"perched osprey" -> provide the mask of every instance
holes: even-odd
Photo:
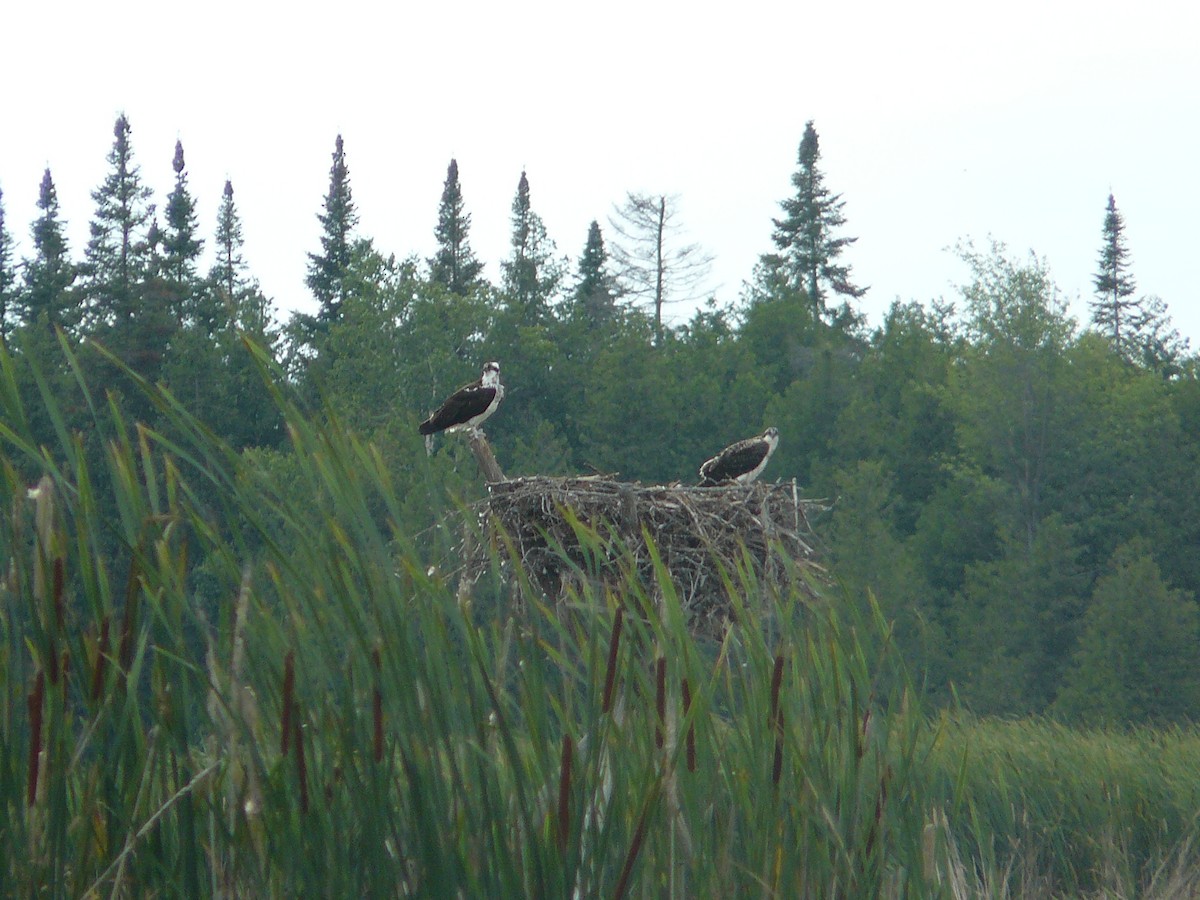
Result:
[[[499,364],[493,361],[485,364],[480,379],[463,386],[456,391],[433,413],[419,427],[420,433],[428,437],[441,430],[464,428],[475,429],[495,411],[504,396],[504,388],[499,379]]]
[[[779,433],[775,427],[769,427],[760,435],[734,443],[701,465],[699,472],[701,486],[711,486],[732,482],[743,484],[751,483],[762,472],[778,443]]]

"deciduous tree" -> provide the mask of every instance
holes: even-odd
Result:
[[[1151,723],[1160,725],[1192,721],[1200,702],[1200,616],[1194,598],[1167,585],[1145,547],[1135,542],[1117,549],[1109,572],[1097,582],[1083,625],[1083,633],[1057,709],[1065,715],[1093,724]]]

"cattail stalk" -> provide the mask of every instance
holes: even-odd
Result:
[[[65,581],[64,560],[60,557],[55,557],[53,564],[52,596],[56,623],[59,629],[63,627],[65,618],[64,603],[64,585]]]
[[[615,684],[617,659],[623,622],[623,607],[618,607],[615,615],[609,649],[602,704],[602,712],[606,713],[610,712]]]
[[[568,838],[570,818],[569,809],[573,741],[568,733],[563,738],[560,767],[559,801],[558,808],[558,843],[560,851],[565,853]]]
[[[28,698],[28,707],[30,722],[30,753],[28,771],[27,806],[33,806],[36,798],[42,740],[43,701],[45,682],[43,670],[39,669],[35,677],[33,688]]]
[[[133,634],[136,618],[138,591],[138,584],[139,566],[136,555],[130,560],[130,569],[128,578],[121,636],[119,646],[118,661],[122,676],[126,676],[131,665],[133,654]]]
[[[299,787],[301,814],[307,814],[309,807],[308,782],[302,730],[300,722],[297,717],[294,722],[294,734],[296,749],[297,771]]]
[[[655,741],[657,749],[663,749],[665,739],[663,730],[666,712],[666,662],[665,657],[659,657],[656,662],[656,701],[657,721],[655,731]]]
[[[687,768],[689,772],[695,772],[697,767],[696,756],[695,729],[694,723],[690,723],[688,729],[686,737],[686,754]],[[681,682],[683,709],[685,719],[689,714],[692,700],[689,681],[686,677]]]
[[[380,683],[381,663],[380,649],[376,648],[372,652],[372,658],[376,673],[376,682],[373,693],[373,742],[374,758],[377,763],[382,761],[384,752],[384,737],[382,699],[382,692]]]
[[[620,900],[626,892],[631,874],[644,839],[646,819],[648,807],[643,809],[627,854],[613,895],[615,900]]]
[[[292,726],[292,714],[294,702],[294,683],[295,679],[294,662],[294,652],[289,650],[285,656],[285,660],[282,692],[280,754],[285,757],[288,753]]]
[[[781,654],[775,657],[771,684],[770,713],[771,725],[775,733],[774,755],[772,769],[772,784],[778,785],[782,774],[783,732],[783,712],[779,702],[784,664],[784,658]]]

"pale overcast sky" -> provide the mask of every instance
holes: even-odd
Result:
[[[1139,292],[1163,297],[1182,333],[1200,346],[1200,286],[1193,268],[1200,241],[1200,6],[1176,2],[892,2],[790,3],[522,2],[265,4],[252,1],[184,4],[12,0],[0,18],[0,84],[7,85],[0,122],[0,183],[9,229],[25,257],[42,171],[51,167],[75,259],[81,259],[118,112],[129,116],[135,158],[161,210],[171,186],[174,142],[182,139],[202,234],[210,243],[224,180],[232,179],[251,270],[282,312],[314,308],[303,282],[308,252],[319,250],[319,222],[335,137],[343,134],[361,231],[389,254],[431,256],[437,207],[448,161],[457,156],[475,249],[494,278],[508,249],[510,207],[522,167],[529,172],[533,205],[562,253],[577,261],[592,218],[602,223],[627,190],[677,194],[688,235],[715,257],[713,277],[721,303],[735,301],[758,256],[771,249],[772,218],[787,195],[805,120],[815,120],[827,185],[845,199],[846,233],[859,239],[844,255],[858,283],[872,287],[862,305],[874,325],[892,300],[952,298],[965,269],[947,249],[963,238],[1002,240],[1013,252],[1043,255],[1077,316],[1085,320],[1109,191],[1122,212]]]

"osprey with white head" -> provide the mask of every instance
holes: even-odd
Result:
[[[477,429],[479,425],[494,413],[504,396],[504,387],[500,381],[500,368],[498,362],[490,361],[485,364],[479,379],[461,387],[447,398],[439,408],[420,424],[419,430],[422,435],[430,436],[437,432],[446,430]]]

